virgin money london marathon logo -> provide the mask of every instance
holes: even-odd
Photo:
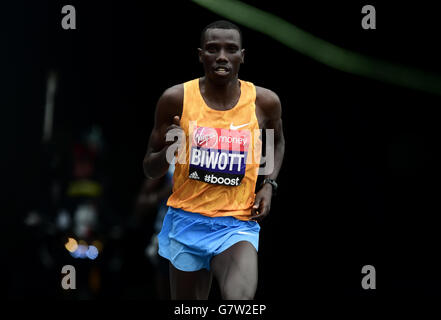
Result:
[[[239,186],[245,174],[248,149],[250,142],[250,130],[233,130],[196,126],[193,133],[190,155],[189,178],[201,181],[208,183],[229,186]]]

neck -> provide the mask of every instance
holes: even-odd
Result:
[[[240,86],[239,81],[237,76],[230,80],[224,83],[216,83],[205,76],[201,80],[203,94],[212,101],[218,103],[222,105],[227,105],[236,97],[240,94]]]

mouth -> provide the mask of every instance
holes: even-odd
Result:
[[[214,72],[219,75],[226,75],[230,72],[229,68],[223,66],[219,66],[214,68]]]

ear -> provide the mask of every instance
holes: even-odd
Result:
[[[199,62],[202,63],[202,59],[203,51],[201,48],[198,48],[198,52]]]
[[[244,62],[245,54],[245,49],[241,49],[241,64],[245,63]]]

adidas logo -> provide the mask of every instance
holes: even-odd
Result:
[[[200,180],[198,179],[200,179],[196,171],[195,171],[189,175],[189,178],[194,179]]]

